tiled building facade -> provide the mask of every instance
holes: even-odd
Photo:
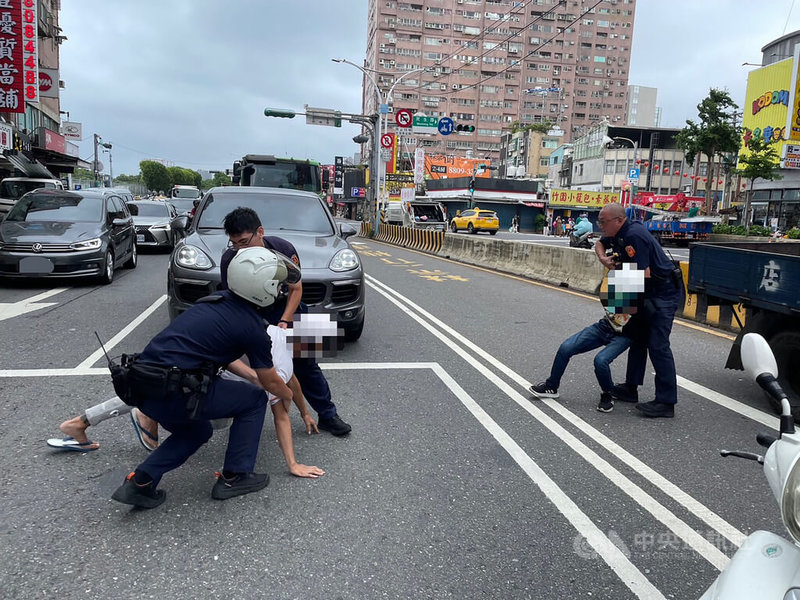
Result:
[[[426,70],[408,75],[394,89],[392,109],[405,108],[431,116],[450,117],[458,124],[473,125],[475,132],[440,135],[414,135],[408,130],[399,130],[402,143],[412,151],[417,145],[438,153],[498,158],[502,131],[515,121],[525,124],[551,120],[566,132],[568,140],[605,116],[611,124],[623,123],[636,0],[408,0],[370,0],[365,68],[373,70],[383,96],[401,74],[421,68]],[[367,114],[376,112],[375,91],[366,83],[362,107]]]

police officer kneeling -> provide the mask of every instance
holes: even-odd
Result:
[[[253,473],[267,404],[267,397],[263,389],[248,383],[223,379],[216,376],[218,369],[246,355],[262,387],[288,404],[292,401],[292,393],[277,373],[272,363],[271,344],[258,310],[272,304],[279,292],[279,286],[297,269],[266,248],[247,248],[237,253],[228,270],[229,290],[204,299],[177,318],[151,341],[131,363],[130,357],[123,357],[123,366],[112,369],[116,391],[125,402],[136,406],[172,433],[126,480],[112,495],[113,500],[143,508],[154,508],[165,500],[165,492],[156,488],[162,476],[182,464],[210,439],[212,431],[211,419],[233,417],[223,470],[212,490],[212,497],[221,500],[263,489],[269,483],[269,475]]]

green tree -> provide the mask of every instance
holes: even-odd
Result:
[[[92,171],[80,168],[76,168],[73,173],[73,178],[77,179],[90,180],[94,180],[94,175]]]
[[[122,174],[114,178],[114,181],[120,183],[142,183],[141,174],[132,175],[128,175]]]
[[[712,197],[711,192],[714,176],[713,166],[715,157],[725,153],[738,151],[740,144],[740,129],[735,124],[735,112],[738,107],[733,101],[727,91],[711,88],[708,96],[697,105],[699,120],[699,124],[687,119],[686,125],[676,137],[676,145],[684,151],[687,164],[692,167],[697,153],[704,153],[707,158],[707,171],[705,191],[706,205],[706,213],[710,215],[712,208]]]
[[[145,160],[140,162],[140,168],[143,182],[150,191],[168,191],[170,187],[170,180],[167,168],[161,163],[154,161]]]
[[[170,182],[170,187],[177,185],[193,185],[199,187],[202,181],[201,175],[195,171],[181,167],[168,167],[167,170]]]
[[[774,180],[783,178],[779,175],[780,165],[780,160],[774,143],[765,140],[761,137],[751,137],[747,143],[746,148],[739,158],[738,168],[741,176],[750,181],[750,187],[745,204],[745,224],[749,233],[751,217],[750,212],[754,183],[756,179]]]
[[[211,179],[203,180],[202,181],[199,187],[204,190],[207,190],[213,187],[223,186],[227,186],[231,185],[231,181],[230,177],[223,172],[215,172]]]

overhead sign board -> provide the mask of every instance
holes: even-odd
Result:
[[[65,121],[61,123],[60,131],[63,136],[68,139],[73,140],[82,141],[82,123]]]
[[[601,208],[608,204],[620,202],[620,193],[597,192],[578,190],[552,189],[550,193],[549,203],[550,207],[576,207]]]
[[[438,117],[430,117],[423,114],[419,113],[413,116],[412,127],[412,133],[436,133],[438,130],[438,124],[439,120]]]
[[[305,105],[306,124],[311,125],[317,125],[337,127],[341,127],[342,119],[341,111],[337,111],[332,109],[310,107]]]

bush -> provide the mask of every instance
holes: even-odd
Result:
[[[749,233],[744,225],[739,225],[733,226],[721,223],[717,223],[712,229],[712,233],[719,234],[723,234],[741,236],[754,236],[769,237],[772,233],[771,229],[760,225],[750,225]]]
[[[535,232],[542,232],[546,221],[545,215],[540,213],[535,217],[534,226]]]
[[[796,227],[794,227],[787,232],[786,237],[789,239],[800,239],[800,228]]]

